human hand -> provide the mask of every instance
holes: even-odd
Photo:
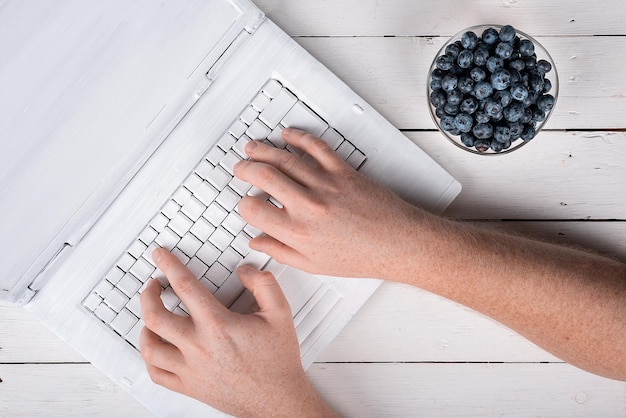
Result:
[[[406,252],[408,247],[402,241],[416,225],[415,220],[429,215],[404,201],[387,189],[354,170],[320,139],[299,130],[285,129],[282,136],[287,143],[307,153],[304,158],[259,142],[247,143],[246,151],[252,160],[239,162],[235,167],[235,176],[267,192],[283,204],[281,209],[253,197],[244,197],[239,204],[239,212],[248,223],[267,233],[250,241],[250,248],[267,253],[279,262],[313,273],[352,277],[373,277],[393,279],[394,269],[402,258],[416,256]]]
[[[153,259],[168,278],[172,287],[189,311],[190,317],[178,316],[166,310],[160,298],[161,289],[158,281],[152,280],[141,294],[142,314],[146,325],[141,334],[140,347],[150,377],[156,383],[199,400],[227,413],[239,416],[308,416],[333,415],[308,382],[301,364],[299,348],[289,305],[273,275],[268,272],[260,272],[248,266],[240,266],[238,274],[243,283],[254,295],[260,308],[258,312],[246,315],[231,312],[209,293],[184,265],[173,254],[158,248],[153,254]]]

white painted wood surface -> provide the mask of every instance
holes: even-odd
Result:
[[[626,5],[622,0],[603,0],[592,4],[577,0],[544,2],[539,0],[478,0],[463,6],[462,17],[450,18],[460,1],[362,0],[322,0],[300,1],[256,0],[259,7],[389,119],[464,184],[463,192],[449,209],[446,215],[481,225],[587,247],[626,260],[626,84],[621,53],[626,47],[623,19]],[[346,416],[459,416],[626,417],[626,384],[587,374],[563,363],[510,330],[470,310],[423,291],[385,283],[308,373],[324,397]],[[425,82],[427,67],[446,37],[467,26],[486,22],[510,23],[537,37],[554,56],[561,80],[561,95],[547,129],[532,143],[511,155],[492,158],[475,157],[450,145],[434,129],[426,109]],[[149,416],[146,410],[19,308],[0,305],[0,417]]]

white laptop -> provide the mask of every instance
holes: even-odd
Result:
[[[259,195],[280,207],[280,203],[232,177],[232,164],[243,157],[242,148],[248,140],[264,140],[277,147],[285,147],[278,134],[284,126],[306,129],[327,140],[351,165],[395,190],[399,195],[436,213],[442,210],[460,193],[460,184],[274,24],[248,0],[82,1],[61,0],[53,2],[9,0],[0,9],[0,128],[3,133],[0,143],[0,299],[23,305],[64,340],[157,415],[172,417],[220,415],[214,409],[151,383],[138,350],[137,336],[142,324],[136,296],[150,276],[162,280],[164,304],[172,311],[185,316],[185,309],[150,259],[151,250],[159,245],[173,251],[226,306],[245,312],[255,303],[231,271],[244,262],[275,272],[291,304],[300,343],[303,364],[308,367],[378,287],[379,280],[353,280],[309,275],[281,265],[249,249],[246,242],[261,232],[242,222],[235,208],[240,195]]]

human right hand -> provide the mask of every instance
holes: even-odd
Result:
[[[283,204],[281,209],[253,197],[244,197],[239,204],[239,212],[248,223],[264,231],[267,235],[257,237],[250,242],[250,248],[265,252],[278,261],[312,273],[351,277],[367,277],[390,278],[397,261],[408,255],[403,241],[417,225],[416,221],[429,215],[406,202],[384,187],[356,171],[345,162],[322,140],[302,131],[287,128],[282,133],[285,142],[307,153],[303,157],[257,142],[248,143],[245,149],[251,160],[238,163],[235,168],[235,176],[267,192]]]

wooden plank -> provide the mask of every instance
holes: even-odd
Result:
[[[308,373],[323,397],[343,416],[355,417],[408,416],[440,417],[582,417],[625,417],[626,387],[624,383],[596,377],[564,364],[406,364],[315,364]]]
[[[153,417],[146,408],[110,380],[90,364],[32,364],[28,365],[0,365],[0,417],[26,417],[30,418],[41,417],[49,418],[92,417]]]
[[[396,126],[402,129],[435,129],[427,108],[426,81],[428,70],[435,55],[446,39],[405,37],[385,38],[334,37],[296,38],[301,44]],[[623,129],[626,118],[626,79],[623,75],[623,64],[619,55],[612,52],[626,49],[626,36],[610,37],[540,37],[539,41],[543,43],[555,60],[560,79],[560,94],[554,113],[545,127],[553,129]]]
[[[491,157],[476,156],[451,145],[439,132],[410,132],[406,134],[464,185],[461,194],[449,207],[446,214],[454,218],[465,219],[517,219],[530,220],[595,219],[626,219],[626,167],[623,163],[626,156],[626,135],[622,132],[570,132],[544,131],[525,147],[510,154]]]
[[[441,0],[437,2],[422,2],[410,0],[379,1],[375,0],[313,0],[297,3],[278,0],[254,0],[255,4],[292,36],[429,36],[442,35],[449,36],[469,26],[488,23],[513,24],[528,33],[538,35],[607,35],[624,34],[623,11],[624,3],[620,0],[605,0],[597,7],[590,7],[588,2],[578,0],[545,2],[541,0],[476,0],[466,4],[453,0]]]
[[[589,417],[623,417],[626,400],[624,383],[596,377],[563,364],[329,364],[317,363],[307,373],[324,398],[344,416],[359,417],[381,416],[494,417],[500,416]],[[151,416],[144,407],[118,388],[90,365],[61,365],[4,365],[0,370],[3,381],[0,385],[0,415],[7,418],[20,417],[142,417]]]

